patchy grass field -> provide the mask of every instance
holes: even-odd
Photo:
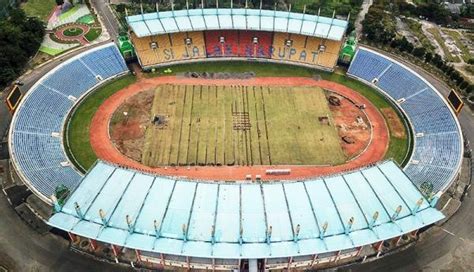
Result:
[[[28,1],[20,5],[28,16],[36,17],[40,18],[43,22],[47,22],[48,17],[51,13],[56,4],[55,0],[28,0]]]
[[[456,45],[462,52],[462,57],[465,63],[466,62],[467,63],[472,56],[471,55],[468,48],[466,46],[461,40],[462,38],[462,34],[455,30],[453,30],[443,29],[442,31],[448,35],[455,41]]]
[[[446,61],[451,62],[460,62],[460,61],[459,57],[455,56],[452,55],[449,51],[446,45],[444,40],[441,35],[438,28],[430,28],[426,30],[431,33],[434,37],[437,42],[441,47],[445,55]]]
[[[294,87],[196,86],[166,85],[156,88],[150,119],[157,115],[165,120],[160,125],[149,125],[146,131],[142,162],[148,166],[177,165],[306,165],[340,164],[346,161],[336,129],[333,125],[323,124],[318,121],[318,117],[332,118],[323,89],[318,88]]]

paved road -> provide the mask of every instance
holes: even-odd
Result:
[[[131,269],[95,260],[86,256],[70,251],[68,244],[65,240],[52,234],[40,235],[34,231],[24,222],[20,218],[8,202],[4,194],[0,192],[0,214],[2,215],[0,221],[0,265],[6,266],[11,271],[62,271],[66,272],[73,271],[130,271]]]
[[[355,21],[355,28],[358,38],[361,34],[362,36],[362,24],[361,24],[365,17],[371,5],[373,4],[373,0],[364,0],[362,4],[362,9],[359,13]]]

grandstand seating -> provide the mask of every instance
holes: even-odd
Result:
[[[205,31],[206,48],[206,52],[208,57],[220,57],[225,56],[227,57],[238,56],[239,52],[239,46],[238,44],[239,40],[238,31],[234,30],[227,31]],[[224,41],[225,42],[221,43],[221,37],[224,37]]]
[[[183,32],[178,32],[178,33],[158,35],[140,38],[136,37],[135,34],[131,33],[131,39],[135,47],[136,52],[140,59],[142,66],[149,66],[175,61],[190,59],[204,58],[206,55],[204,41],[204,37],[202,32],[191,32],[187,33]],[[190,38],[191,44],[186,44],[186,39]],[[152,48],[152,43],[156,43],[156,48]]]
[[[250,31],[239,31],[239,56],[243,57],[254,58],[271,58],[272,37],[272,33],[268,32]],[[254,38],[258,38],[258,43],[254,43]]]
[[[10,141],[12,157],[19,172],[24,176],[26,183],[31,185],[43,196],[49,197],[57,186],[62,184],[72,190],[81,179],[81,175],[69,166],[64,166],[60,164],[67,161],[62,145],[61,136],[55,138],[54,133],[62,133],[65,118],[77,100],[71,97],[79,98],[103,80],[111,78],[127,71],[126,64],[115,45],[109,44],[86,52],[69,60],[44,76],[26,95],[16,113],[11,127]]]
[[[202,32],[182,32],[137,38],[132,31],[131,37],[138,55],[140,59],[142,66],[146,67],[169,62],[195,58],[234,57],[257,58],[270,58],[278,60],[314,65],[331,69],[335,66],[337,60],[341,42],[301,35],[284,33],[245,30],[210,30]],[[183,44],[186,38],[191,38],[193,42],[192,46]],[[150,46],[151,42],[156,42],[157,48],[152,50]],[[327,49],[323,52],[319,50],[320,45],[325,45]],[[291,40],[291,46],[285,43],[287,40]],[[254,43],[255,37],[259,42]]]
[[[414,129],[415,134],[422,132],[423,136],[415,138],[415,144],[411,162],[405,168],[407,175],[419,186],[425,182],[432,182],[435,191],[444,190],[450,183],[458,171],[462,150],[462,139],[456,119],[443,98],[438,95],[436,90],[412,71],[392,60],[367,49],[360,48],[351,64],[348,73],[369,83],[373,82],[374,78],[378,79],[375,85],[396,101],[403,98],[404,102],[400,102],[400,107],[404,110]]]
[[[334,67],[338,58],[340,46],[340,42],[334,41],[294,34],[280,33],[275,33],[273,41],[272,56],[273,59],[283,60],[300,63],[322,66],[330,69]],[[326,49],[323,52],[319,50],[320,45],[325,45]],[[291,42],[291,46],[286,43],[289,39]]]

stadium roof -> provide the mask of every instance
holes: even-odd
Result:
[[[441,212],[432,207],[397,165],[390,160],[371,167],[345,174],[301,182],[255,183],[217,183],[186,181],[154,176],[118,167],[99,161],[84,178],[78,188],[72,193],[61,210],[50,218],[48,225],[85,237],[108,243],[151,252],[197,257],[233,259],[248,258],[273,258],[317,254],[349,249],[396,237],[424,227],[444,218]],[[379,216],[372,222],[376,211]],[[348,225],[352,217],[353,225]]]
[[[282,11],[278,11],[240,8],[236,9],[218,8],[220,9],[195,9],[172,11],[166,11],[142,14],[126,17],[128,24],[136,35],[140,37],[170,33],[192,31],[215,30],[252,30],[278,32],[282,32],[324,38],[338,41],[342,39],[348,24],[347,21],[320,16]]]

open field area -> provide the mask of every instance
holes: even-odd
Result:
[[[48,16],[52,13],[53,9],[56,5],[56,2],[53,0],[28,0],[28,1],[22,4],[21,5],[21,6],[25,11],[28,16],[34,16],[40,18],[42,21],[47,22]]]
[[[372,104],[377,108],[394,108],[383,95],[360,82],[345,76],[343,71],[338,71],[331,73],[289,65],[242,62],[233,62],[225,63],[217,62],[215,63],[201,63],[170,66],[173,75],[189,71],[228,72],[242,72],[251,71],[255,72],[257,77],[274,76],[287,76],[310,77],[317,75],[323,79],[341,84],[348,87],[369,99]],[[92,117],[106,97],[101,97],[106,95],[108,97],[136,81],[136,77],[129,76],[125,79],[121,79],[111,84],[115,87],[104,86],[98,90],[109,89],[109,92],[102,92],[100,101],[95,99],[95,94],[89,96],[83,101],[69,121],[70,125],[70,129],[68,133],[70,147],[79,167],[88,170],[97,158],[92,148],[89,137],[89,128]],[[389,123],[390,135],[390,141],[388,149],[385,155],[385,159],[393,159],[402,165],[406,156],[410,149],[409,142],[407,137],[402,139],[394,137],[395,133]],[[159,74],[145,74],[146,77],[154,77],[159,76]],[[404,127],[406,136],[408,133]]]
[[[144,146],[140,161],[145,165],[153,167],[167,165],[310,165],[342,164],[346,160],[324,91],[317,87],[215,86],[162,85],[155,90],[153,101],[145,134]],[[123,110],[119,108],[113,118],[111,135],[118,135],[114,132],[117,127],[121,131],[141,131],[133,128],[133,124],[127,124],[128,120],[135,120],[134,113],[141,114],[142,110],[129,110],[124,118]],[[149,101],[149,95],[145,92],[137,96],[143,96],[145,101]],[[142,108],[142,101],[136,100],[137,104],[133,108]],[[155,117],[155,125],[149,122]],[[130,126],[126,129],[120,129],[122,126]]]

